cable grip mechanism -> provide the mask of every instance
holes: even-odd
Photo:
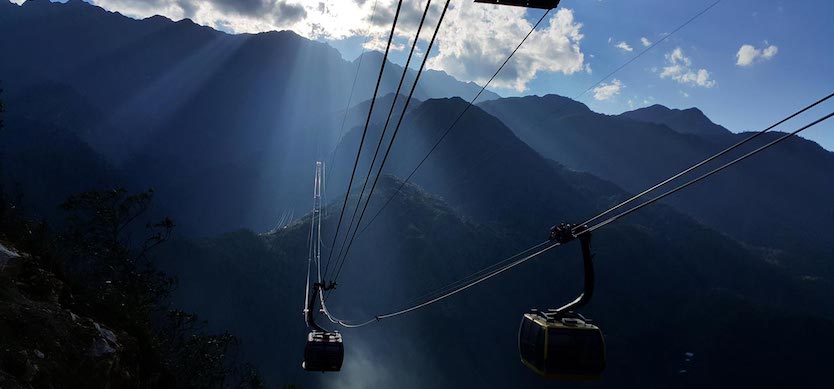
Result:
[[[589,228],[585,225],[581,225],[581,226],[569,223],[562,223],[555,226],[551,227],[548,239],[551,241],[555,241],[561,244],[565,244],[583,235],[588,235],[584,232]]]
[[[563,223],[551,228],[549,238],[551,241],[555,241],[561,244],[567,243],[578,238],[581,243],[581,248],[583,260],[584,280],[583,292],[576,299],[560,308],[559,308],[550,313],[559,316],[568,313],[584,306],[591,300],[594,292],[594,280],[593,255],[591,249],[591,234],[585,225],[578,226],[567,223]]]

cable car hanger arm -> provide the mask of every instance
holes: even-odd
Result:
[[[498,5],[515,6],[523,7],[528,8],[533,8],[544,9],[549,10],[555,8],[560,4],[560,0],[474,0],[475,3],[481,3]]]
[[[306,320],[308,325],[315,330],[321,332],[329,332],[315,322],[315,317],[313,313],[315,311],[314,307],[319,297],[319,293],[335,288],[335,283],[330,283],[332,284],[326,286],[322,283],[317,282],[313,284],[312,292],[308,304],[308,309],[305,310]]]
[[[576,299],[558,309],[552,310],[551,313],[557,315],[569,312],[583,307],[589,303],[594,295],[594,256],[591,252],[591,232],[586,225],[582,225],[576,226],[571,224],[563,223],[550,229],[550,240],[563,244],[567,243],[578,238],[582,246],[582,263],[585,276],[582,292]]]
[[[593,255],[591,251],[591,233],[586,225],[576,226],[564,223],[552,228],[549,239],[564,244],[576,239],[580,239],[583,261],[584,281],[583,292],[573,301],[551,312],[557,316],[561,314],[569,312],[582,307],[588,304],[593,296],[595,279],[593,263]]]

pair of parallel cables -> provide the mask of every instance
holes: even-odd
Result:
[[[656,196],[601,221],[605,216],[632,203],[678,179],[760,137],[775,128],[834,97],[833,92],[768,127],[747,137],[739,142],[668,178],[640,193],[606,210],[578,225],[588,228],[574,234],[574,238],[595,231],[637,211],[691,186],[781,143],[794,136],[827,120],[834,116],[833,111],[789,133],[785,133],[773,140],[724,164]],[[321,302],[324,313],[332,322],[350,328],[362,327],[380,320],[400,316],[437,303],[520,265],[549,251],[563,244],[548,240],[521,251],[493,265],[445,287],[417,303],[388,313],[382,313],[364,321],[350,322],[335,318],[328,310],[323,299]],[[600,221],[595,224],[589,225],[596,221]]]

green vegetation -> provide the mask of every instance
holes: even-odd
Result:
[[[147,387],[246,388],[263,386],[259,374],[249,365],[237,360],[238,339],[229,333],[209,334],[204,331],[205,323],[193,314],[169,308],[169,297],[177,281],[157,269],[152,258],[153,250],[169,239],[176,224],[168,217],[141,225],[140,220],[149,219],[154,190],[132,194],[123,189],[88,191],[71,196],[60,207],[66,215],[61,228],[53,228],[45,221],[32,221],[21,212],[22,195],[11,196],[0,186],[0,243],[21,253],[19,257],[0,259],[0,331],[4,346],[0,352],[0,387]],[[0,98],[0,130],[5,106]]]
[[[167,308],[167,300],[177,281],[156,269],[151,258],[152,250],[168,239],[175,224],[168,217],[140,228],[137,221],[147,214],[154,191],[131,194],[122,189],[81,193],[71,197],[61,207],[68,213],[66,225],[60,232],[52,231],[45,222],[33,222],[19,215],[15,207],[4,197],[0,206],[0,240],[25,254],[6,263],[0,271],[4,286],[0,292],[0,310],[4,318],[0,328],[6,349],[0,352],[0,377],[17,385],[51,386],[72,383],[96,384],[119,387],[193,387],[197,388],[262,387],[259,375],[251,366],[237,361],[238,338],[228,333],[206,334],[203,329],[205,325],[196,315]],[[144,237],[136,247],[131,246],[129,237],[141,231]]]

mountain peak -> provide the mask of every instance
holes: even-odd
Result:
[[[76,6],[94,6],[82,0],[68,0],[64,2],[54,2],[50,0],[26,0],[20,5],[24,7],[32,8],[36,7],[40,8],[43,7],[47,7]],[[8,0],[3,0],[3,2],[7,2],[13,4],[15,4]]]
[[[48,6],[52,5],[51,1],[47,0],[27,0],[21,4],[21,6],[30,8],[35,7],[39,7]]]
[[[461,96],[468,99],[475,96],[483,87],[472,81],[462,81],[441,70],[424,69],[415,96],[421,99],[428,99],[434,97]],[[350,63],[354,66],[359,66],[361,61],[362,72],[378,72],[378,68],[385,57],[383,52],[372,50],[363,53]],[[399,78],[399,74],[403,71],[403,65],[393,62],[388,58],[385,71],[386,76],[394,80]],[[403,91],[407,90],[413,81],[416,74],[415,66],[418,62],[412,62],[407,70],[408,74]],[[479,96],[479,101],[488,101],[502,97],[490,90],[486,90]],[[433,93],[427,95],[429,90]]]
[[[671,108],[658,104],[655,104],[650,106],[622,113],[620,116],[639,121],[665,125],[678,132],[683,133],[710,137],[727,135],[731,132],[724,127],[714,123],[699,109],[695,107],[691,107],[683,110]]]
[[[544,96],[543,95],[542,99],[548,102],[557,102],[561,104],[564,104],[572,106],[577,109],[590,111],[589,107],[583,103],[572,99],[568,97],[554,94],[548,94]]]
[[[498,101],[489,101],[478,104],[489,112],[498,113],[505,109],[525,111],[532,117],[538,117],[538,120],[551,120],[561,117],[591,112],[590,108],[585,104],[564,96],[553,94],[548,94],[543,96],[531,95],[520,97],[513,97],[503,98]]]
[[[699,108],[695,107],[691,107],[680,111],[685,112],[690,112],[697,113],[697,114],[705,116],[705,114]]]
[[[355,63],[359,61],[365,61],[367,60],[374,61],[374,63],[380,63],[384,57],[384,53],[374,50],[364,52],[353,61]]]
[[[667,114],[676,110],[665,106],[660,104],[653,104],[653,105],[643,108],[632,111],[633,112],[640,111],[658,113]]]
[[[68,0],[63,4],[66,6],[82,6],[86,7],[88,6],[92,6],[91,4],[86,2],[82,0]]]

